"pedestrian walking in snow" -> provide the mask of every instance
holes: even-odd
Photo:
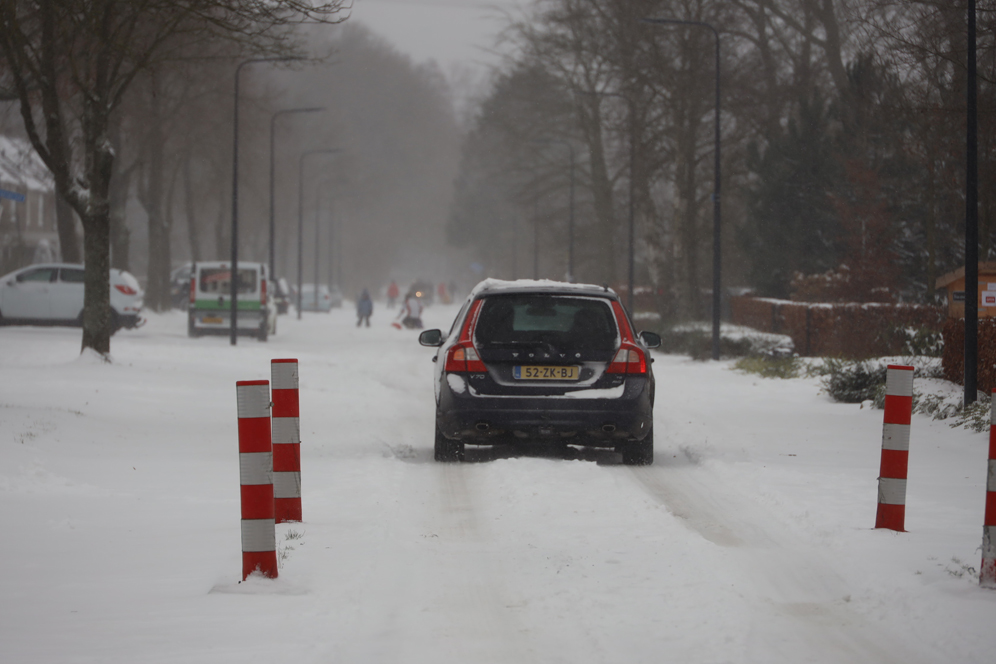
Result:
[[[360,327],[365,320],[366,327],[370,327],[370,317],[373,311],[373,303],[371,298],[367,289],[363,289],[362,293],[357,302],[357,316],[358,314],[357,327]]]
[[[388,308],[393,308],[396,302],[399,295],[399,289],[395,281],[392,280],[387,290]]]

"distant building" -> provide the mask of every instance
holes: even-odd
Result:
[[[54,182],[50,172],[29,143],[23,139],[0,136],[0,189],[25,196],[23,203],[9,198],[0,198],[0,275],[34,262],[57,260],[61,257],[56,221]]]

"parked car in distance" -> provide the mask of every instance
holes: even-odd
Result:
[[[292,300],[292,291],[285,278],[280,277],[273,282],[275,286],[274,291],[274,298],[277,311],[278,314],[287,314]]]
[[[604,287],[552,282],[484,280],[472,291],[447,334],[437,329],[423,331],[418,339],[423,346],[437,347],[434,385],[436,406],[435,453],[436,461],[461,461],[466,446],[505,443],[522,447],[556,444],[611,448],[620,453],[625,464],[644,465],[653,463],[653,411],[655,383],[649,349],[660,346],[661,338],[651,331],[637,334],[616,293]]]
[[[420,299],[425,306],[431,306],[434,301],[434,288],[432,282],[420,279],[413,282],[408,292],[414,292],[416,296]],[[404,292],[401,296],[405,296]]]
[[[232,273],[230,263],[222,261],[193,263],[188,310],[188,336],[197,337],[206,334],[229,334],[231,327],[231,285]],[[238,262],[237,290],[237,334],[254,336],[263,341],[276,332],[276,306],[267,294],[273,288],[267,280],[267,269],[265,264],[253,262]]]
[[[171,301],[173,308],[185,310],[189,307],[189,292],[191,280],[192,263],[186,263],[172,270],[170,278],[170,285]]]
[[[301,311],[320,312],[330,312],[332,308],[337,308],[342,306],[343,300],[342,294],[338,287],[334,286],[331,290],[324,284],[320,284],[316,291],[315,284],[302,284],[301,307]]]
[[[32,265],[0,277],[0,324],[21,324],[81,326],[84,303],[84,266],[79,264],[49,263]],[[144,294],[136,278],[128,272],[117,269],[110,269],[111,334],[122,328],[135,328],[145,323],[140,315],[143,305]]]

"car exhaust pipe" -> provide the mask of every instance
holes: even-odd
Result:
[[[610,423],[608,424],[603,424],[602,429],[603,432],[609,433],[613,433],[616,429],[616,425]]]
[[[477,430],[482,432],[490,430],[490,424],[485,421],[481,421],[476,423],[475,427]]]

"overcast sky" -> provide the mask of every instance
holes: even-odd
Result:
[[[513,10],[526,0],[355,0],[351,19],[360,22],[395,45],[400,52],[410,55],[417,63],[434,59],[444,71],[450,71],[455,65],[483,67],[497,62],[497,57],[487,51],[493,47],[495,38],[503,25],[500,10]]]

